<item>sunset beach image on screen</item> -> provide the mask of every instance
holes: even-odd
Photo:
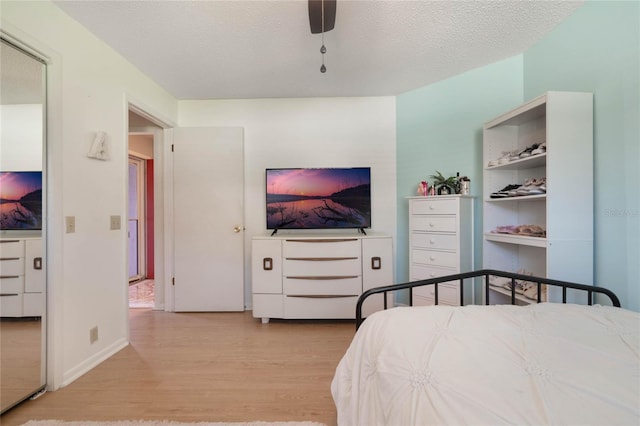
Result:
[[[369,167],[355,167],[353,168],[286,168],[266,170],[266,209],[267,229],[320,229],[343,228],[369,228],[371,224],[371,171]]]
[[[10,171],[0,172],[0,230],[38,230],[42,229],[42,172],[36,171]]]

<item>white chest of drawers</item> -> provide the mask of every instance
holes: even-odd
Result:
[[[390,237],[379,235],[355,236],[343,235],[257,236],[252,239],[252,280],[253,316],[265,323],[271,318],[298,319],[346,319],[355,317],[355,305],[362,292],[374,287],[393,284],[392,241]],[[383,308],[383,298],[378,296],[366,301],[363,311],[365,316]],[[392,300],[389,294],[387,304],[391,307]]]
[[[409,269],[410,281],[434,278],[473,270],[473,198],[468,196],[452,195],[448,196],[409,197]],[[458,281],[438,285],[438,304],[459,305],[460,294]],[[431,305],[435,303],[435,286],[426,286],[413,289],[413,305]],[[465,304],[473,303],[473,284],[465,284]]]
[[[43,316],[45,307],[44,292],[45,282],[42,253],[42,238],[6,238],[0,239],[0,317],[36,317]]]

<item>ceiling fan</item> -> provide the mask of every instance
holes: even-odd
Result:
[[[324,63],[324,56],[327,50],[324,44],[324,33],[333,29],[335,24],[336,8],[336,0],[308,0],[308,8],[310,28],[312,34],[316,34],[321,33],[322,37],[322,45],[320,51],[322,55],[322,64],[320,70],[322,73],[326,73],[326,67]]]
[[[316,34],[326,32],[332,30],[335,24],[336,10],[336,0],[308,0],[308,8],[310,28],[312,34]]]

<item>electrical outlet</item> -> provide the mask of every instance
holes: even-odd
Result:
[[[95,343],[98,339],[98,326],[94,327],[89,330],[90,332],[90,344],[91,344]]]
[[[66,233],[74,233],[75,231],[75,216],[66,216],[65,219]]]
[[[110,230],[117,230],[121,229],[121,217],[118,215],[113,215],[111,216],[110,217]]]

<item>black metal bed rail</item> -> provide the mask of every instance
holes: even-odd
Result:
[[[459,280],[460,307],[464,305],[464,279],[484,277],[484,284],[485,306],[490,304],[489,276],[495,276],[511,279],[511,304],[516,305],[516,280],[521,280],[537,284],[537,299],[531,302],[541,303],[542,285],[562,288],[562,303],[567,303],[567,289],[583,291],[587,293],[587,304],[592,306],[594,294],[601,294],[606,296],[610,299],[613,306],[617,307],[621,306],[619,299],[613,292],[606,288],[558,280],[489,269],[481,270],[438,277],[434,278],[378,287],[370,289],[361,294],[356,305],[356,331],[364,320],[362,316],[362,307],[366,298],[375,294],[384,293],[384,309],[387,309],[387,292],[408,289],[409,293],[409,305],[413,305],[413,288],[421,286],[434,285],[434,303],[438,306],[438,284]]]

